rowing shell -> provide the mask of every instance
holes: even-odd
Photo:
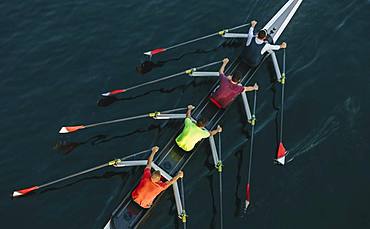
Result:
[[[131,193],[141,178],[138,173],[137,183],[132,185],[132,189],[125,197],[112,214],[111,218],[105,226],[104,229],[113,229],[136,228],[146,219],[150,211],[158,203],[159,195],[151,208],[147,209],[142,208],[132,201]],[[175,144],[175,139],[181,132],[183,125],[183,121],[174,121],[177,130],[173,136],[164,147],[161,148],[155,163],[162,168],[167,173],[172,176],[173,176],[185,166],[196,152],[198,151],[200,143],[190,152],[184,152]],[[303,0],[289,0],[264,27],[268,32],[271,39],[276,42],[284,30],[298,8],[302,1]],[[214,129],[219,123],[228,109],[223,110],[219,109],[208,100],[209,93],[211,93],[217,87],[219,82],[217,81],[212,87],[210,91],[199,103],[193,113],[193,117],[197,119],[200,117],[206,117],[209,121],[206,128],[210,130]],[[256,68],[250,68],[237,58],[234,61],[229,67],[226,72],[228,74],[239,71],[244,75],[241,82],[244,86],[250,81],[264,61],[267,57],[267,54]]]

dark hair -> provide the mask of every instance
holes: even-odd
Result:
[[[241,75],[242,75],[240,71],[235,72],[232,76],[232,81],[236,83],[239,83],[241,80]]]
[[[263,29],[259,31],[258,34],[258,38],[261,39],[265,39],[267,35],[267,31],[264,29]]]
[[[206,118],[202,117],[198,119],[197,124],[199,127],[205,127],[208,121]]]

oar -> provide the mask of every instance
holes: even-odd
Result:
[[[172,74],[158,79],[143,83],[133,86],[123,89],[119,89],[113,90],[109,92],[103,93],[100,95],[105,96],[110,96],[122,93],[135,89],[145,86],[160,82],[166,80],[182,75],[186,74],[190,75],[194,72],[201,69],[218,64],[222,62],[223,61],[217,61],[205,65],[189,69],[182,71],[178,73]]]
[[[227,29],[222,30],[214,33],[196,38],[186,41],[180,43],[164,48],[160,48],[154,49],[150,51],[145,52],[144,54],[151,57],[152,56],[169,50],[172,49],[186,45],[192,43],[199,41],[215,36],[221,36],[230,31],[232,31],[240,28],[245,27],[249,25],[249,23],[245,24],[243,24]]]
[[[133,154],[129,155],[120,159],[115,159],[100,165],[75,173],[59,179],[40,185],[34,186],[27,188],[18,190],[13,192],[12,196],[15,197],[23,196],[28,194],[32,192],[33,191],[41,189],[66,180],[92,172],[109,166],[113,166],[120,162],[132,157],[147,153],[148,152],[152,150],[150,149]]]
[[[183,228],[186,229],[187,216],[185,208],[185,202],[184,189],[183,178],[181,178],[181,195],[182,199],[181,197],[182,203],[182,210],[181,219],[183,223]]]
[[[286,49],[284,49],[283,52],[283,70],[282,77],[280,83],[282,84],[281,97],[281,101],[280,120],[280,125],[279,142],[279,146],[278,148],[276,161],[280,164],[283,165],[285,164],[285,158],[288,152],[287,151],[284,146],[283,141],[283,123],[284,107],[285,87],[286,74],[285,71],[286,61],[285,63],[286,57]]]
[[[246,186],[246,193],[245,210],[244,209],[245,213],[251,201],[250,196],[250,191],[251,173],[252,159],[253,153],[254,135],[255,126],[256,120],[255,115],[256,109],[256,105],[257,91],[254,91],[254,98],[253,111],[251,123],[252,127],[251,128],[250,150],[249,159],[248,174],[248,178]]]
[[[220,228],[223,229],[223,191],[222,174],[222,170],[223,166],[221,156],[221,149],[222,151],[221,142],[221,133],[219,133],[218,150],[219,154],[218,157],[219,161],[218,162],[217,167],[219,174],[219,192],[220,216]]]
[[[129,117],[107,121],[91,124],[85,125],[67,126],[63,126],[59,131],[60,134],[63,134],[75,132],[79,130],[98,126],[104,125],[121,122],[132,120],[149,117],[151,118],[158,119],[171,119],[172,116],[161,116],[161,114],[183,110],[188,109],[186,108],[176,108],[178,109],[166,110],[168,111],[154,112],[148,113],[146,114]],[[176,117],[178,116],[173,116]]]

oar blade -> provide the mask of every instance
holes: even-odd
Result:
[[[250,202],[250,186],[249,182],[246,186],[246,197],[245,206],[245,210],[247,210],[248,206],[249,208]]]
[[[125,89],[117,89],[119,90],[115,90],[101,94],[103,96],[110,96],[122,93],[126,91]]]
[[[287,151],[284,146],[282,142],[280,142],[279,147],[277,152],[277,156],[276,160],[279,164],[284,165],[285,163],[285,158],[287,154]]]
[[[79,126],[70,126],[62,127],[59,131],[60,134],[63,134],[75,132],[81,129],[83,129],[86,127],[82,125],[77,125]]]
[[[158,48],[144,53],[146,55],[150,56],[166,51],[166,49],[164,48]]]
[[[26,195],[31,192],[40,188],[38,186],[34,186],[29,188],[18,190],[13,192],[12,196],[15,197],[23,196]]]

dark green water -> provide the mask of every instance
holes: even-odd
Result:
[[[146,58],[141,54],[151,48],[174,43],[257,18],[262,26],[286,1],[109,1],[14,1],[0,1],[0,47],[1,127],[0,172],[0,224],[2,228],[101,228],[125,194],[122,188],[130,185],[130,170],[109,168],[57,185],[24,198],[10,199],[13,190],[39,184],[153,146],[165,131],[158,122],[143,120],[91,129],[71,135],[58,135],[58,129],[65,124],[91,123],[144,113],[149,111],[169,109],[197,103],[209,87],[206,81],[198,80],[194,83],[184,78],[153,86],[150,94],[133,98],[149,89],[138,90],[105,107],[98,106],[99,94],[107,90],[134,84],[220,59],[236,51],[229,48],[221,48],[207,54],[190,54],[177,61],[171,61],[145,75],[137,74],[135,67]],[[288,42],[286,105],[284,140],[294,161],[284,167],[273,165],[276,146],[276,110],[272,104],[278,104],[278,95],[268,88],[272,74],[271,64],[267,61],[255,77],[261,88],[258,102],[256,135],[252,180],[252,205],[246,216],[240,213],[239,205],[244,201],[244,188],[247,176],[248,140],[240,100],[237,100],[223,121],[224,193],[224,228],[370,228],[370,215],[367,208],[370,202],[369,156],[370,96],[369,37],[370,1],[319,1],[305,0],[279,40]],[[185,167],[186,203],[189,219],[188,228],[219,228],[218,193],[218,174],[209,167],[211,160],[207,146]],[[179,224],[175,216],[172,194],[168,191],[143,228],[178,228]],[[163,55],[155,60],[166,60],[199,48],[208,49],[218,46],[222,41],[216,38]]]

